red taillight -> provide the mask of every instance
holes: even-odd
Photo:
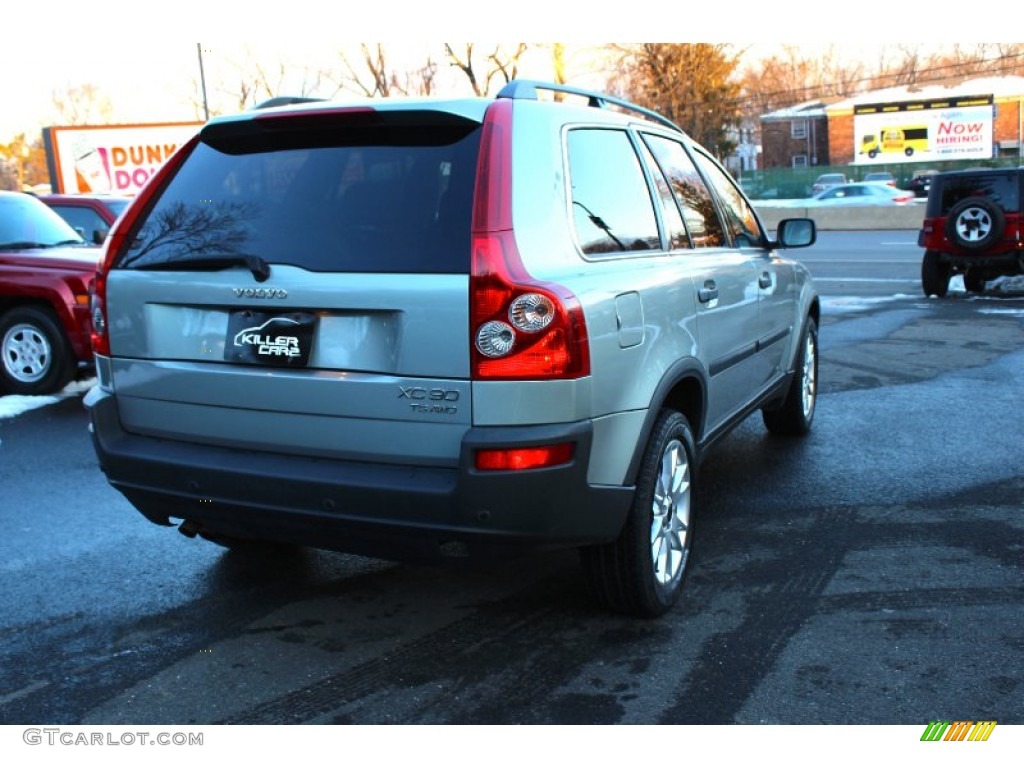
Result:
[[[512,228],[512,175],[511,142],[513,101],[499,100],[489,107],[483,126],[474,205],[470,291],[470,323],[472,374],[475,379],[507,380],[579,378],[590,374],[589,347],[585,319],[579,302],[571,292],[559,285],[536,280],[526,270],[521,261]]]
[[[574,443],[561,443],[556,445],[503,449],[481,449],[476,452],[475,465],[476,469],[482,471],[517,471],[550,467],[566,464],[572,460]]]
[[[575,296],[563,287],[529,279],[519,262],[512,232],[473,237],[473,259],[471,281],[471,348],[473,377],[479,379],[567,379],[587,376],[590,372],[589,348],[586,325],[581,306]],[[524,276],[515,280],[516,273]]]
[[[905,195],[903,196],[896,196],[893,198],[894,202],[899,203],[908,203],[915,200],[915,195]]]
[[[157,192],[164,187],[184,160],[199,142],[199,133],[178,149],[148,181],[122,215],[115,223],[104,245],[103,257],[90,289],[90,315],[92,323],[91,343],[94,353],[106,356],[111,355],[106,300],[106,285],[107,275],[125,247],[140,217],[149,207]]]
[[[106,273],[100,268],[90,286],[90,307],[91,333],[91,343],[93,352],[105,356],[110,356],[109,339],[107,328],[105,300],[106,296]]]

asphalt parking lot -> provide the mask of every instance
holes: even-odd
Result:
[[[913,297],[874,301],[842,296],[828,301],[822,329],[821,397],[815,430],[805,441],[770,438],[755,415],[713,451],[699,474],[697,543],[683,603],[662,620],[646,622],[606,614],[591,601],[574,553],[556,553],[471,569],[435,569],[305,550],[248,558],[149,524],[104,483],[91,452],[79,395],[0,423],[5,485],[3,560],[7,583],[0,608],[0,722],[23,723],[679,724],[925,724],[937,718],[1024,723],[1024,633],[1019,610],[1024,594],[1024,482],[1014,461],[1024,432],[1017,383],[1024,374],[1024,306],[1019,299],[957,296],[942,302]]]

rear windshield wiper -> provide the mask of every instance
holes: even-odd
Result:
[[[233,254],[235,255],[209,256],[187,259],[144,263],[131,268],[140,270],[159,271],[216,271],[236,266],[244,266],[248,268],[258,282],[263,282],[270,277],[270,266],[261,256],[250,254]]]

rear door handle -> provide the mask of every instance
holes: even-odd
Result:
[[[702,288],[698,292],[698,298],[701,303],[707,303],[718,298],[719,294],[716,284],[713,280],[707,280]]]

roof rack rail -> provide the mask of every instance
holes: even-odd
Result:
[[[598,92],[566,85],[533,80],[516,79],[508,82],[497,95],[497,98],[524,99],[538,99],[538,90],[570,94],[588,99],[588,106],[605,109],[610,104],[641,115],[677,131],[684,132],[679,126],[662,115],[654,111],[629,102],[629,101]]]
[[[316,97],[296,96],[278,96],[269,99],[251,108],[256,110],[289,105],[293,104],[325,101],[325,99]]]

